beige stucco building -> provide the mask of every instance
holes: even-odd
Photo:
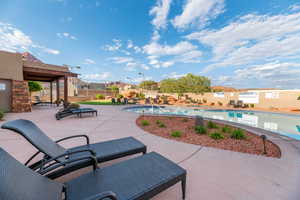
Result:
[[[24,59],[23,55],[19,53],[13,53],[4,51],[0,51],[0,109],[5,111],[20,112],[26,112],[31,111],[31,100],[29,94],[29,90],[27,81],[32,80],[32,81],[49,82],[52,89],[53,87],[52,83],[56,83],[57,90],[56,91],[56,98],[60,100],[59,84],[59,80],[64,79],[64,98],[67,102],[68,96],[68,77],[77,77],[77,74],[71,73],[67,67],[47,64],[37,61],[28,60]],[[53,100],[52,91],[50,95],[51,103]]]

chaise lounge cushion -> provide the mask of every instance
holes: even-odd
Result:
[[[81,200],[85,198],[83,197],[96,195],[100,192],[111,191],[116,194],[118,200],[148,199],[169,187],[184,179],[186,175],[186,171],[175,163],[154,152],[116,164],[111,166],[98,169],[94,172],[88,173],[66,183],[66,194],[68,199],[77,200]]]

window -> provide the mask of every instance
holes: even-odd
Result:
[[[2,90],[6,90],[6,85],[4,83],[0,83],[0,92]]]
[[[279,92],[268,92],[266,93],[265,94],[265,98],[268,99],[278,99],[279,97]]]

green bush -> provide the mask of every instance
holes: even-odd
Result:
[[[254,104],[250,104],[250,107],[253,108],[256,106]]]
[[[209,129],[213,129],[218,128],[217,124],[213,123],[215,122],[209,121],[208,122],[207,126]]]
[[[181,137],[182,136],[182,132],[180,131],[172,131],[171,136],[174,137]]]
[[[80,104],[76,103],[72,103],[68,105],[68,108],[75,109],[76,109],[80,108]]]
[[[30,93],[31,92],[37,92],[42,90],[43,89],[42,85],[38,82],[34,81],[28,81],[28,85]]]
[[[4,113],[1,109],[0,111],[0,119],[1,121],[4,117]]]
[[[222,132],[225,133],[231,133],[232,131],[232,130],[229,126],[225,126],[222,128]]]
[[[120,99],[124,97],[122,94],[118,94],[117,97],[117,98],[121,98]]]
[[[157,126],[158,125],[162,123],[162,121],[158,120],[156,122]]]
[[[215,132],[209,135],[212,139],[219,140],[224,139],[224,137],[221,133],[217,132]]]
[[[236,139],[240,139],[238,140],[245,139],[246,139],[246,136],[243,130],[239,129],[237,129],[233,131],[231,135],[231,138]]]
[[[207,129],[203,126],[200,125],[196,126],[195,125],[195,130],[197,134],[206,134],[207,133]]]
[[[101,94],[97,94],[95,95],[96,99],[102,100],[105,99],[105,95]]]
[[[161,128],[165,128],[167,126],[163,123],[160,123],[158,126]]]
[[[182,122],[186,122],[190,121],[186,118],[182,119]]]
[[[150,122],[146,120],[142,120],[141,122],[142,126],[149,126],[150,124]]]

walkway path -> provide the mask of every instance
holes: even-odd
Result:
[[[46,107],[37,109],[31,113],[9,114],[5,118],[9,120],[22,118],[31,120],[38,124],[51,138],[56,139],[76,134],[88,134],[93,142],[103,141],[122,137],[133,136],[140,140],[148,146],[149,151],[155,151],[178,163],[188,171],[187,200],[300,200],[300,142],[293,140],[286,140],[279,137],[270,135],[269,138],[280,146],[282,150],[282,158],[278,159],[227,151],[172,141],[146,133],[134,124],[138,114],[122,111],[122,107],[104,106],[90,106],[99,110],[100,114],[98,117],[88,117],[81,119],[72,117],[57,121],[54,118],[55,109]],[[0,146],[10,153],[23,163],[36,150],[20,136],[9,131],[0,129]],[[180,185],[177,185],[155,197],[154,200],[179,200],[181,196]],[[59,181],[64,181],[90,170],[90,168],[86,168],[59,179]],[[71,143],[65,143],[66,147],[81,144],[81,140],[76,140]],[[108,165],[112,163],[107,163],[103,165]]]

